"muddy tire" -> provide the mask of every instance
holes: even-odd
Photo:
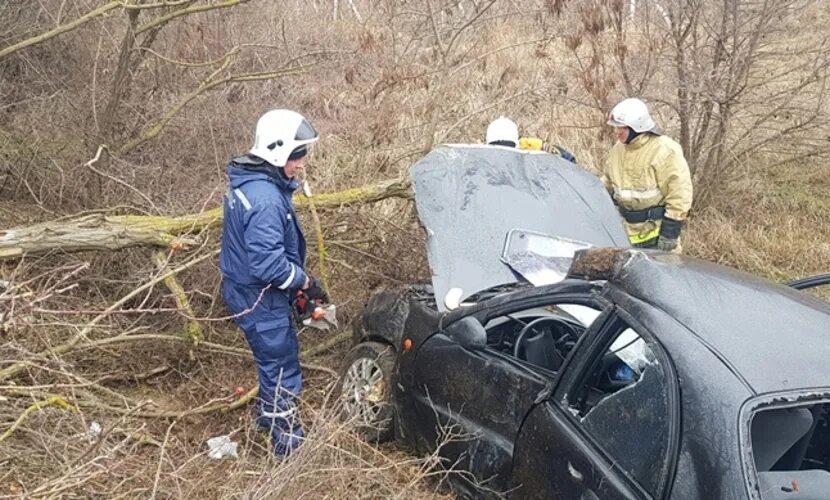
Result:
[[[386,344],[375,342],[363,342],[351,349],[344,360],[338,391],[343,407],[344,418],[353,423],[356,431],[366,440],[372,442],[382,442],[391,440],[394,436],[394,408],[392,404],[392,378],[395,361],[395,353],[392,347]]]

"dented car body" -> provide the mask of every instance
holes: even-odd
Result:
[[[428,252],[433,273],[433,286],[415,286],[380,292],[370,299],[355,338],[357,355],[348,358],[343,394],[358,397],[352,404],[365,426],[388,427],[388,436],[423,453],[437,451],[457,474],[450,475],[459,491],[474,497],[616,499],[649,498],[709,499],[714,498],[826,498],[830,488],[830,326],[830,305],[797,290],[693,258],[629,249],[618,243],[614,207],[599,200],[592,204],[593,227],[580,233],[580,224],[531,223],[506,219],[486,227],[503,242],[516,229],[545,233],[604,248],[577,250],[562,278],[548,285],[529,286],[502,255],[496,260],[511,273],[465,279],[466,257],[443,249],[441,233],[432,229],[419,200],[419,212],[428,234]],[[445,163],[445,176],[468,193],[483,192],[476,183],[489,183],[498,169],[524,170],[508,174],[523,177],[541,166],[568,169],[554,157],[523,158],[521,153],[500,165],[489,161],[476,172],[480,158],[494,158],[489,148],[457,149],[426,158],[432,177]],[[552,210],[574,221],[578,203],[602,199],[602,187],[574,171],[565,175],[578,195],[534,193],[540,211]],[[389,358],[387,372],[376,374],[366,363],[366,345],[386,346],[373,352]],[[454,308],[440,302],[460,282],[462,305]],[[434,205],[438,211],[459,211],[458,203],[482,203],[461,198]],[[483,270],[497,267],[484,252],[473,252]],[[417,197],[424,196],[419,190],[419,165],[412,168]],[[545,189],[512,183],[508,190]],[[487,288],[471,291],[467,283],[483,283]],[[444,252],[442,264],[433,266],[437,252]]]

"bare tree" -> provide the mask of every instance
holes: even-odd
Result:
[[[769,0],[762,2],[731,0],[710,3],[699,0],[684,0],[670,3],[671,29],[669,43],[677,80],[676,98],[671,104],[678,117],[680,128],[679,140],[687,153],[694,176],[699,185],[710,186],[722,182],[724,175],[751,155],[773,151],[782,153],[781,159],[790,160],[802,155],[824,154],[827,148],[798,148],[798,154],[786,144],[803,139],[803,133],[825,125],[827,72],[830,61],[827,35],[804,37],[797,30],[797,14],[811,7],[811,2],[796,0]],[[798,60],[791,57],[794,49],[800,54]]]
[[[604,114],[613,101],[625,96],[639,96],[655,104],[666,124],[677,131],[677,138],[686,153],[698,190],[698,203],[703,203],[712,189],[720,185],[738,165],[754,155],[775,152],[780,162],[828,153],[828,146],[812,139],[827,123],[827,82],[830,53],[827,34],[805,36],[799,29],[799,17],[817,6],[806,0],[678,0],[637,2],[635,11],[623,0],[555,2],[567,28],[566,43],[575,58],[575,78],[590,98],[588,103]]]

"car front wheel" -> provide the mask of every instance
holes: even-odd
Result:
[[[392,392],[392,376],[395,360],[395,353],[391,346],[376,342],[363,342],[351,349],[346,357],[341,374],[340,392],[346,418],[353,422],[356,430],[361,436],[370,441],[382,442],[392,439],[394,435],[393,419],[394,411],[391,400]]]

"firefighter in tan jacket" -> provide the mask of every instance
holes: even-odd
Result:
[[[690,173],[680,145],[672,139],[662,135],[650,115],[646,104],[638,99],[630,98],[622,101],[612,109],[607,123],[615,128],[615,135],[618,141],[611,149],[603,181],[609,189],[616,204],[625,221],[624,225],[633,246],[681,253],[680,236],[692,204],[693,193]]]

